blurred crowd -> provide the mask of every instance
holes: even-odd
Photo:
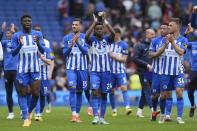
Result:
[[[59,23],[62,27],[65,35],[66,35],[72,32],[71,25],[72,27],[72,18],[77,17],[82,18],[83,22],[83,28],[81,31],[85,33],[90,26],[93,20],[91,15],[94,13],[103,11],[106,12],[108,20],[113,27],[120,27],[122,34],[122,38],[129,46],[129,55],[126,64],[126,71],[128,76],[129,84],[129,89],[140,89],[141,87],[138,76],[136,74],[136,67],[133,61],[133,55],[134,47],[144,36],[144,31],[148,28],[154,28],[157,37],[160,33],[159,30],[160,24],[168,22],[170,17],[177,17],[181,18],[183,23],[183,27],[186,27],[189,22],[192,12],[192,3],[189,1],[187,7],[184,11],[181,5],[180,0],[59,0],[57,4],[58,8],[59,16]],[[52,42],[52,47],[54,51],[56,59],[55,60],[55,69],[53,75],[53,81],[51,81],[52,89],[55,90],[67,90],[67,86],[65,68],[65,58],[63,58],[62,53],[61,46],[62,48],[63,43]],[[186,61],[186,68],[188,63]]]

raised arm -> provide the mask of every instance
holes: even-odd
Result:
[[[191,19],[191,26],[197,29],[197,23],[196,18],[197,20],[197,5],[193,7],[193,13]]]
[[[94,14],[93,15],[93,20],[94,20],[92,25],[90,27],[86,33],[85,39],[88,44],[90,44],[91,38],[90,40],[90,36],[98,20]]]
[[[5,32],[6,22],[3,22],[1,29],[0,37],[0,41],[1,41],[4,33]]]
[[[0,61],[3,61],[3,50],[1,42],[0,43]]]
[[[40,52],[43,54],[45,51],[44,47],[42,45],[44,44],[42,34],[41,33],[39,34],[34,36],[34,41],[37,45]]]
[[[104,22],[104,26],[107,27],[108,31],[111,33],[109,37],[110,42],[111,41],[114,40],[115,32],[114,30],[109,23],[106,18],[106,13],[103,13],[102,15],[102,19]]]

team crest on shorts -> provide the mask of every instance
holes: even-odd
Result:
[[[164,84],[163,89],[167,89],[167,85],[165,85]]]
[[[18,80],[21,85],[23,82],[23,81],[24,80],[20,79]]]

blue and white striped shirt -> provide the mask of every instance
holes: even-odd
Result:
[[[88,49],[88,45],[85,41],[85,34],[81,33],[80,33],[78,42],[74,44],[73,48],[71,49],[69,48],[72,43],[72,41],[74,34],[72,34],[74,33],[70,34],[64,37],[64,39],[63,56],[65,56],[67,59],[66,68],[70,70],[87,70],[87,59]]]
[[[124,41],[120,41],[120,42],[116,44],[115,42],[112,43],[110,47],[110,49],[113,53],[114,56],[118,57],[122,57],[122,55],[128,55],[128,43],[127,45]],[[115,61],[117,60],[111,59],[112,67],[112,73],[125,73],[125,62]]]
[[[41,80],[48,80],[48,75],[50,67],[50,66],[40,59],[39,58],[40,68],[40,72]],[[50,48],[48,40],[44,39],[45,46],[45,50],[44,54],[41,54],[41,56],[47,59],[49,59],[53,60],[54,58],[54,54],[51,48]]]
[[[165,50],[164,55],[164,60],[162,70],[162,74],[169,75],[178,75],[182,73],[184,73],[183,60],[183,55],[179,56],[181,55],[177,54],[173,47],[171,43],[169,43]],[[176,44],[177,45],[181,48],[185,50],[186,50],[184,46],[187,45],[188,42],[186,38],[182,36],[179,37],[175,40],[174,41]],[[162,47],[165,43],[165,38],[163,38],[162,41]]]
[[[155,58],[153,58],[152,65],[154,73],[161,74],[162,74],[162,68],[164,60],[164,58],[163,54]],[[160,36],[161,37],[157,37],[153,39],[152,38],[151,44],[149,50],[149,51],[156,52],[157,51],[160,46],[161,48],[162,41],[162,37]]]
[[[12,37],[12,55],[14,56],[19,53],[18,61],[17,72],[20,73],[37,72],[41,71],[40,70],[39,59],[38,53],[38,49],[41,53],[44,53],[44,48],[42,47],[43,41],[42,33],[38,31],[32,30],[31,31],[29,34],[27,34],[22,31],[15,33]],[[40,41],[40,44],[37,45],[34,41],[34,36],[38,36]],[[23,36],[23,40],[24,42],[22,46],[19,43],[19,38],[21,34]]]
[[[90,37],[91,41],[89,52],[90,71],[95,72],[102,72],[111,71],[110,62],[110,52],[109,37],[107,36],[103,37],[103,39],[99,41],[100,40],[97,40],[95,36],[92,36]]]

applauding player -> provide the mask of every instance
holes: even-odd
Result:
[[[86,41],[90,46],[89,54],[90,66],[90,87],[92,91],[92,105],[94,117],[92,124],[99,124],[97,123],[104,124],[110,124],[104,120],[105,113],[107,104],[107,93],[111,91],[112,87],[111,82],[111,72],[110,65],[111,67],[110,60],[110,43],[113,39],[115,33],[113,29],[108,23],[105,17],[105,13],[103,13],[102,18],[104,22],[104,26],[102,23],[97,22],[97,18],[93,14],[94,21],[93,23],[87,32],[86,37],[85,36]],[[98,113],[98,107],[100,100],[100,89],[101,91],[101,98],[102,96],[101,105],[101,111],[100,120],[99,122]],[[104,29],[105,25],[112,35],[109,36],[104,36]],[[90,36],[93,30],[94,30],[94,35]]]
[[[26,14],[21,17],[21,20],[22,30],[14,34],[12,38],[12,55],[15,56],[19,54],[18,58],[17,75],[17,79],[19,84],[20,98],[20,105],[22,112],[24,120],[24,124],[23,127],[29,127],[31,124],[31,115],[32,111],[36,105],[39,97],[40,91],[40,68],[39,61],[38,50],[42,53],[44,53],[44,49],[42,45],[40,44],[43,44],[42,38],[42,33],[31,29],[32,23],[32,19],[30,15]],[[31,88],[31,91],[32,97],[30,105],[28,108],[28,112],[29,114],[27,116],[27,102],[28,86],[32,87]]]
[[[114,93],[116,84],[121,87],[122,93],[123,93],[124,105],[126,109],[126,115],[130,115],[128,114],[132,113],[132,109],[130,108],[129,97],[127,92],[127,88],[128,82],[127,84],[127,79],[125,71],[125,63],[127,58],[128,52],[128,44],[121,40],[121,33],[119,29],[115,29],[115,35],[113,43],[111,45],[111,50],[110,54],[112,66],[112,84],[113,90],[110,94],[110,100],[112,108],[112,116],[117,116],[117,113],[115,101],[115,97]]]
[[[66,65],[67,73],[68,84],[70,93],[70,97],[69,97],[72,114],[72,122],[82,122],[79,117],[79,114],[82,102],[82,91],[87,89],[87,84],[88,79],[87,72],[87,59],[86,57],[88,53],[88,46],[85,41],[85,35],[82,33],[80,33],[82,23],[81,19],[77,18],[76,17],[73,21],[72,26],[72,31],[74,32],[64,37],[64,39],[63,56],[66,57],[67,61]]]

